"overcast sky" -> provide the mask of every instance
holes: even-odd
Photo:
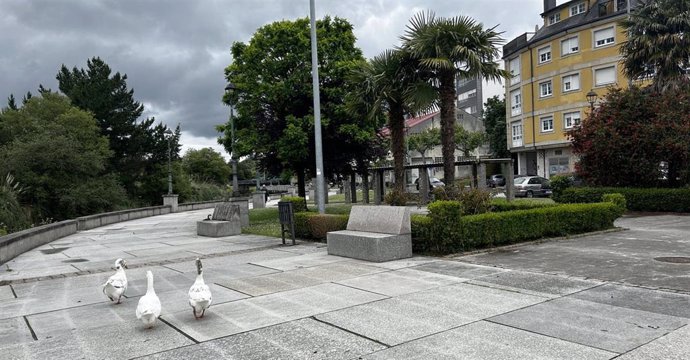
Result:
[[[128,86],[134,90],[135,99],[145,105],[145,116],[152,116],[172,127],[181,124],[183,149],[211,147],[228,156],[218,143],[214,125],[228,121],[229,109],[220,102],[225,84],[223,69],[233,61],[229,50],[233,41],[248,42],[257,28],[275,21],[309,16],[309,0],[0,0],[0,107],[6,106],[6,99],[12,92],[18,100],[28,91],[35,93],[40,84],[57,91],[56,75],[61,66],[85,68],[87,59],[99,56],[114,70],[128,75]],[[534,30],[535,24],[541,24],[542,0],[316,0],[316,15],[318,19],[326,15],[343,17],[353,24],[358,45],[368,59],[397,44],[410,18],[419,11],[433,10],[439,16],[469,16],[489,27],[496,25],[507,41],[525,32]],[[503,93],[501,84],[485,84],[484,98]]]

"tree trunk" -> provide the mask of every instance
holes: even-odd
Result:
[[[404,163],[405,149],[404,126],[404,122],[405,122],[403,110],[399,107],[391,107],[389,113],[389,127],[391,131],[391,144],[394,162],[394,191],[404,192]]]
[[[455,165],[454,167],[455,158],[454,154],[455,150],[455,144],[454,140],[455,134],[455,100],[456,96],[455,81],[455,74],[450,70],[449,72],[443,72],[440,76],[440,85],[439,94],[440,98],[441,134],[442,152],[444,167],[444,182],[446,186],[454,186],[455,174]]]
[[[305,198],[306,198],[305,185],[305,178],[304,169],[302,166],[298,166],[298,169],[296,170],[298,183],[298,196]]]

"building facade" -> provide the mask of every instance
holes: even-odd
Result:
[[[557,174],[573,172],[577,158],[573,155],[566,131],[578,126],[589,113],[592,106],[586,96],[592,90],[600,98],[606,94],[610,86],[626,88],[629,82],[623,74],[619,47],[627,39],[626,34],[618,22],[628,15],[629,0],[573,0],[557,5],[555,0],[544,0],[543,25],[531,33],[526,33],[514,39],[503,47],[503,58],[506,69],[513,75],[506,83],[506,118],[508,148],[517,160],[516,173],[549,177]]]
[[[457,94],[456,108],[461,110],[466,113],[474,116],[480,119],[483,107],[482,98],[483,100],[482,87],[482,80],[480,76],[475,78],[460,78],[456,79],[456,96]]]

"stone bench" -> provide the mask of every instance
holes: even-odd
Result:
[[[346,230],[331,232],[327,233],[327,248],[328,254],[376,262],[381,262],[412,257],[411,229],[409,209],[405,207],[381,206],[352,206]]]
[[[242,225],[240,213],[240,205],[225,202],[215,206],[213,213],[210,218],[197,222],[197,235],[211,237],[220,237],[240,234]]]

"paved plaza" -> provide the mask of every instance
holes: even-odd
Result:
[[[420,256],[404,260],[374,263],[327,255],[325,244],[301,242],[296,246],[283,246],[280,239],[252,235],[206,238],[196,236],[195,222],[206,217],[210,209],[140,219],[80,232],[23,254],[3,266],[0,276],[0,355],[1,359],[488,359],[688,359],[690,352],[690,264],[658,261],[668,257],[690,257],[690,217],[677,215],[627,216],[616,223],[626,229],[463,256],[439,258]],[[187,301],[187,291],[196,279],[195,257],[203,258],[204,276],[213,293],[213,304],[203,319],[196,320]],[[137,301],[146,291],[146,270],[153,271],[155,289],[163,305],[160,320],[153,329],[145,329],[135,316]],[[116,258],[127,259],[129,286],[122,304],[114,305],[101,293],[101,286],[111,274]]]

